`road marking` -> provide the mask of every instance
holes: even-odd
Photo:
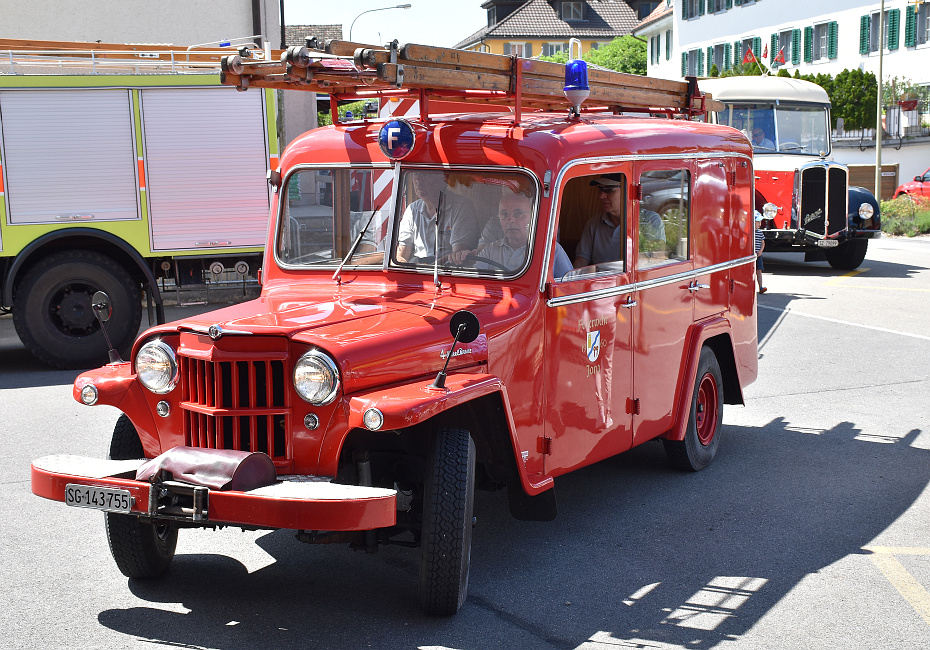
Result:
[[[885,286],[879,285],[858,285],[843,281],[870,270],[869,268],[860,268],[827,281],[823,286],[840,286],[851,289],[875,289],[893,291],[902,291],[930,293],[930,289]]]
[[[930,626],[930,594],[907,570],[895,556],[896,554],[905,555],[930,555],[930,549],[925,548],[866,546],[864,550],[870,551],[872,561],[895,588],[921,617]]]
[[[888,333],[930,341],[930,336],[926,336],[917,334],[873,326],[866,325],[837,319],[800,312],[790,308],[782,308],[759,304],[758,308],[781,312],[825,321],[835,323]]]

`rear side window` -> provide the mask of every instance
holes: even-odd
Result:
[[[640,178],[642,196],[639,206],[638,268],[646,268],[689,259],[690,171],[681,169],[668,170],[651,170],[643,172]]]

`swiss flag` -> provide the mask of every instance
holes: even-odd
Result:
[[[768,58],[768,45],[766,44],[764,48],[763,54],[763,58]]]
[[[755,55],[751,47],[748,47],[743,57],[742,62],[744,64],[754,63],[752,62],[758,63]]]
[[[786,62],[784,54],[784,46],[778,52],[776,56],[773,60],[773,63],[785,64]]]

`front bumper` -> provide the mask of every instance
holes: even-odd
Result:
[[[834,240],[840,243],[853,239],[867,239],[880,238],[882,230],[866,230],[844,231],[838,236],[828,238],[816,237],[803,230],[793,229],[763,229],[765,237],[766,252],[771,252],[793,248],[810,249],[823,249],[817,242],[825,239]]]
[[[196,525],[238,525],[263,528],[326,531],[359,531],[393,526],[396,522],[396,491],[391,489],[335,484],[321,478],[281,476],[275,484],[249,491],[232,491],[206,490],[205,506],[201,516],[171,516],[166,518],[187,520]],[[160,519],[155,499],[150,499],[151,483],[134,480],[135,472],[146,459],[123,461],[103,460],[79,456],[56,455],[40,458],[32,463],[31,472],[32,492],[38,496],[64,503],[66,488],[68,484],[128,490],[132,498],[131,514]]]

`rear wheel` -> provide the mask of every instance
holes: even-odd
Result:
[[[453,615],[460,609],[467,595],[471,540],[472,535],[475,462],[475,446],[467,429],[439,428],[434,437],[428,458],[424,489],[421,540],[421,556],[418,591],[421,607],[428,614],[442,616]]]
[[[96,291],[105,291],[110,297],[115,317],[107,323],[107,331],[114,346],[123,353],[129,349],[138,331],[142,313],[140,285],[133,281],[125,269],[110,258],[94,251],[76,250],[51,254],[30,268],[24,275],[16,290],[13,309],[14,324],[19,337],[32,354],[48,364],[63,368],[85,368],[105,364],[108,360],[106,341],[91,308],[91,299]]]
[[[834,268],[838,270],[853,270],[859,267],[865,259],[868,243],[868,239],[851,239],[832,249],[826,249],[826,258],[829,264]]]
[[[684,439],[680,441],[663,440],[667,455],[672,465],[679,469],[690,471],[698,471],[711,464],[719,446],[723,407],[722,375],[715,355],[709,347],[702,347],[692,397],[689,419]]]
[[[142,522],[135,516],[107,512],[105,516],[107,537],[111,553],[120,571],[126,576],[132,578],[151,578],[159,576],[166,572],[174,556],[178,537],[178,528],[171,524],[154,525]],[[109,458],[116,460],[124,460],[144,458],[144,452],[136,430],[126,415],[122,415],[116,423],[111,441]]]

